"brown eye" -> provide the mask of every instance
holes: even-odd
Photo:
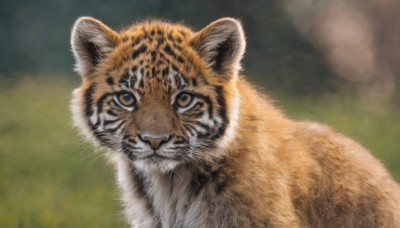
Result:
[[[135,99],[133,95],[132,94],[127,92],[124,92],[117,95],[117,97],[118,101],[123,105],[129,107],[134,105],[135,103]]]
[[[181,107],[185,107],[189,105],[193,99],[193,96],[191,94],[185,93],[180,94],[177,98],[177,102],[176,100],[178,106]]]

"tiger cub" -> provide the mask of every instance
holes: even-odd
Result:
[[[74,125],[93,143],[107,149],[107,155],[115,166],[126,217],[131,227],[400,227],[400,188],[380,162],[371,155],[367,150],[350,139],[319,123],[307,122],[296,122],[287,118],[272,104],[271,100],[258,92],[240,73],[240,62],[245,51],[245,36],[240,22],[231,18],[219,19],[199,31],[194,31],[183,25],[154,20],[138,23],[122,31],[115,31],[96,19],[89,17],[80,17],[72,28],[71,45],[76,61],[76,69],[82,79],[82,85],[73,92],[72,109]]]

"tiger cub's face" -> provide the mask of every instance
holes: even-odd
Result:
[[[138,167],[144,169],[150,167],[166,171],[171,170],[183,163],[202,162],[221,156],[219,148],[226,146],[234,136],[239,106],[239,96],[235,84],[240,61],[244,52],[245,44],[243,32],[240,23],[233,19],[228,18],[218,20],[195,34],[187,27],[156,21],[151,21],[135,25],[128,29],[120,32],[115,32],[96,19],[83,17],[76,22],[72,31],[71,43],[76,62],[77,71],[82,76],[82,86],[74,91],[72,106],[74,123],[86,136],[97,144],[109,148],[114,153],[121,153]]]

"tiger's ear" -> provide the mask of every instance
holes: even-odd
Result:
[[[76,63],[76,70],[82,77],[86,77],[90,75],[93,71],[95,67],[99,64],[104,57],[116,47],[120,40],[119,34],[108,27],[98,20],[90,17],[80,17],[75,23],[72,30],[71,37],[71,45],[73,53],[75,57]]]
[[[199,53],[200,57],[206,61],[206,64],[218,74],[227,76],[236,75],[240,68],[240,62],[244,54],[246,44],[244,32],[240,22],[238,20],[231,18],[222,18],[210,24],[203,29],[196,33],[190,42],[191,46]]]

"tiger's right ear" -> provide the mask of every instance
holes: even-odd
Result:
[[[210,24],[195,34],[190,41],[191,46],[195,49],[204,60],[207,65],[218,74],[228,76],[236,75],[240,69],[240,62],[244,54],[246,44],[244,32],[241,23],[237,20],[233,18],[222,18]]]
[[[114,31],[98,20],[90,17],[80,17],[75,23],[72,30],[71,37],[71,45],[73,53],[75,57],[76,65],[76,71],[83,77],[88,77],[94,70],[105,56],[115,48],[120,41],[120,37],[118,33]]]

